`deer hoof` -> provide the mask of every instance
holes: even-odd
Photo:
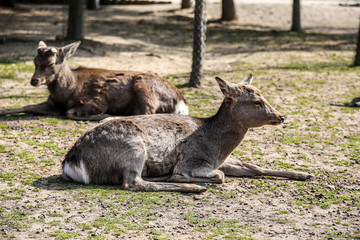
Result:
[[[312,174],[308,174],[306,177],[306,179],[310,179],[314,177],[314,175]]]
[[[202,186],[197,186],[197,190],[196,188],[194,192],[197,193],[201,193],[207,191],[207,188]]]
[[[109,117],[107,117],[101,120],[100,123],[106,122],[112,120],[118,119],[121,117],[110,117],[110,114]]]
[[[180,173],[178,174],[173,175],[168,179],[165,181],[170,182],[185,182],[183,181],[188,179],[189,178],[184,175],[186,174]]]

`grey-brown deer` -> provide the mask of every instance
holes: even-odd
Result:
[[[72,70],[68,65],[66,61],[69,57],[73,55],[79,46],[81,42],[76,42],[63,47],[49,47],[41,40],[38,46],[37,55],[34,60],[35,68],[35,72],[30,82],[32,86],[47,85],[50,95],[47,101],[39,104],[26,106],[21,108],[0,110],[0,115],[4,115],[18,113],[27,113],[45,115],[56,115],[65,114],[68,118],[76,120],[101,120],[111,115],[134,115],[164,113],[172,113],[187,114],[188,110],[185,99],[179,90],[168,81],[160,76],[153,74],[130,71],[116,71],[101,69],[81,67]]]
[[[204,192],[206,188],[192,183],[223,183],[225,175],[238,177],[269,176],[274,176],[300,180],[305,180],[313,176],[310,174],[266,169],[234,159],[228,158],[230,154],[242,140],[249,128],[259,127],[266,124],[277,125],[284,122],[284,117],[267,102],[258,89],[251,85],[252,76],[251,74],[239,84],[227,82],[217,77],[216,79],[225,97],[218,111],[214,116],[207,118],[200,118],[183,115],[177,115],[169,114],[123,117],[106,121],[85,133],[68,152],[62,164],[63,168],[62,175],[64,179],[87,184],[116,184],[121,185],[122,189],[146,191]]]

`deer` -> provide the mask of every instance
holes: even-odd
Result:
[[[62,178],[66,180],[86,184],[100,184],[119,185],[122,189],[134,191],[166,191],[200,193],[206,191],[207,187],[195,183],[208,183],[223,184],[226,175],[236,177],[274,176],[296,180],[305,180],[313,177],[313,174],[289,171],[267,169],[229,157],[231,153],[241,142],[249,129],[266,125],[278,125],[283,123],[286,118],[270,105],[257,88],[251,85],[253,78],[252,73],[238,84],[230,83],[216,76],[216,80],[224,96],[222,103],[216,114],[206,118],[201,118],[184,115],[164,114],[121,117],[104,121],[97,126],[91,129],[78,139],[66,155],[62,163]]]
[[[41,40],[38,45],[37,55],[34,59],[35,71],[31,79],[30,84],[35,87],[42,85],[46,85],[50,93],[46,102],[14,109],[4,109],[0,110],[0,115],[5,115],[17,113],[26,113],[44,115],[66,115],[67,118],[75,120],[101,120],[112,115],[142,115],[160,113],[165,113],[188,114],[188,108],[184,97],[180,91],[167,80],[155,74],[145,73],[133,71],[118,71],[95,68],[79,67],[75,69],[71,69],[67,63],[67,59],[73,55],[81,43],[80,41],[61,47],[49,47]]]

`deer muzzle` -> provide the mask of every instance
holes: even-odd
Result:
[[[281,123],[284,123],[285,119],[285,117],[281,116],[280,119],[281,119]]]
[[[271,125],[278,125],[284,123],[285,119],[285,117],[283,116],[278,116],[278,119],[274,121],[274,119],[271,123]]]
[[[31,79],[30,84],[33,86],[37,86],[39,83],[40,82],[39,79],[33,79],[35,78]]]
[[[46,84],[46,79],[39,77],[41,78],[37,77],[33,77],[30,82],[31,85],[35,87],[45,84]]]

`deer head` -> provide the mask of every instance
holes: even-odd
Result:
[[[81,42],[79,41],[60,48],[54,47],[49,47],[42,41],[40,41],[38,46],[37,55],[34,59],[35,68],[35,72],[31,79],[30,84],[34,86],[47,85],[54,81],[57,77],[63,68],[66,63],[66,59],[73,55],[77,49]]]
[[[235,84],[225,81],[218,77],[216,79],[225,97],[224,102],[230,103],[230,114],[231,120],[235,123],[241,124],[243,127],[250,128],[259,127],[268,124],[273,125],[277,125],[283,123],[285,119],[277,110],[272,107],[262,95],[260,91],[255,87],[251,85],[253,79],[253,75],[251,73],[248,77],[243,80],[238,84]]]

